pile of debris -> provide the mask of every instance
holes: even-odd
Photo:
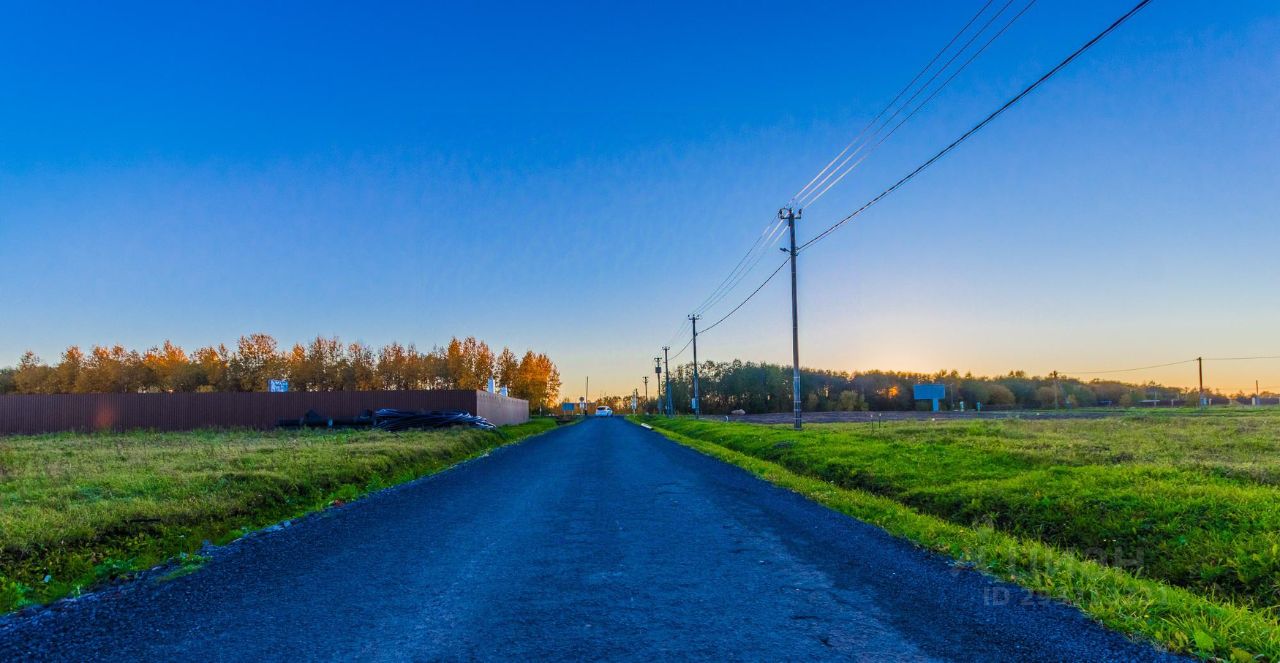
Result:
[[[279,428],[299,429],[304,428],[319,428],[338,429],[367,428],[394,432],[398,431],[436,429],[458,426],[464,426],[496,431],[497,427],[485,418],[462,411],[418,411],[384,408],[375,411],[367,410],[355,417],[345,418],[327,418],[311,410],[298,419],[280,419],[277,424]]]

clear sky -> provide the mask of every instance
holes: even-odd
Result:
[[[142,348],[170,339],[190,348],[264,330],[287,344],[322,334],[379,344],[396,339],[428,347],[460,334],[547,352],[561,365],[566,397],[577,397],[588,374],[593,391],[630,392],[687,313],[709,294],[789,196],[833,156],[975,11],[982,2],[800,2],[779,3],[85,3],[0,3],[0,364],[13,364],[28,347],[52,361],[68,344],[119,343]],[[1197,356],[1280,355],[1280,5],[1272,0],[1156,0],[1136,18],[945,160],[800,258],[802,362],[823,368],[1042,372],[1124,368]],[[1042,0],[856,172],[804,213],[801,240],[853,209],[966,129],[1130,7],[1129,0]],[[778,279],[726,323],[699,339],[700,359],[790,360],[786,280]],[[1280,384],[1280,361],[1209,364],[1205,381],[1224,390]],[[1115,377],[1193,384],[1194,365]],[[707,316],[717,319],[764,276],[763,268]]]

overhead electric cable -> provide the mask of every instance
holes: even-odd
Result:
[[[954,61],[968,49],[970,45],[990,27],[995,20],[1015,1],[1007,0],[1004,4],[942,65],[939,69],[887,118],[881,124],[867,139],[868,143],[881,133],[883,129],[932,84],[934,80],[949,68]],[[820,182],[816,186],[820,187],[839,171],[867,145],[865,141],[854,153],[847,156],[835,170],[830,173]],[[797,202],[800,207],[808,206],[814,199],[809,195]],[[865,160],[865,156],[859,159],[848,169],[852,170]]]
[[[1097,375],[1114,373],[1133,372],[1162,368],[1185,364],[1194,363],[1198,359],[1190,359],[1148,366],[1129,368],[1106,370],[1078,371],[1060,371],[1061,374],[1069,376],[1074,375]]]
[[[725,315],[703,330],[701,333],[704,334],[710,331],[735,313],[740,309],[757,294],[788,264],[788,261],[783,261],[764,281],[741,302]]]
[[[908,182],[994,120],[1072,62],[1082,54],[1125,22],[1152,1],[1142,0],[1105,29],[1092,38],[1038,79],[1009,100],[1000,107],[922,164],[856,210],[827,228],[800,246],[801,250],[821,240]]]
[[[768,243],[776,233],[781,222],[774,218],[765,228],[731,270],[725,278],[699,306],[695,307],[695,311],[699,311],[707,307],[709,302],[724,290],[726,286],[739,272],[744,264],[759,250],[762,243]]]
[[[972,26],[995,1],[987,0],[978,10],[929,61],[859,133],[853,140],[793,197],[793,201],[813,185],[822,186],[866,146],[866,142],[860,145],[832,171],[831,167],[860,142],[867,131],[877,124],[897,103]],[[713,307],[730,294],[750,273],[776,243],[785,228],[785,224],[778,220],[768,226],[731,270],[729,274],[694,311],[700,314]],[[888,123],[916,98],[964,52],[1015,0],[1008,0],[984,25],[934,74],[868,138],[867,142],[876,137]],[[865,155],[838,175],[837,181],[844,178],[869,155]],[[820,193],[826,193],[836,182],[832,182]],[[877,148],[887,136],[876,143]],[[1004,32],[1006,25],[996,36]],[[919,107],[910,114],[915,115]],[[954,78],[954,73],[946,82]],[[936,89],[931,98],[937,94]]]
[[[787,228],[784,222],[779,227],[776,234],[762,250],[758,252],[750,264],[746,266],[734,280],[720,295],[700,309],[697,313],[703,313],[713,307],[730,294],[742,281],[746,279],[766,256],[769,255],[767,249],[776,245],[783,235]]]
[[[689,341],[674,355],[670,358],[673,360],[677,358],[691,345],[693,341],[692,336]]]
[[[1090,39],[1043,75],[982,120],[919,166],[851,213],[825,229],[816,236],[797,247],[797,252],[805,249],[824,238],[905,184],[943,157],[1017,103],[1143,9],[1152,0],[1141,0],[1106,28]],[[723,322],[763,289],[782,268],[781,264],[751,293],[731,311],[703,331],[708,331]],[[1105,372],[1121,372],[1145,370],[1197,361],[1193,359],[1163,365]],[[1076,372],[1076,374],[1098,374],[1093,372]]]
[[[829,169],[860,141],[864,134],[881,119],[922,76],[930,70],[937,61],[969,28],[988,8],[995,0],[987,0],[981,7],[947,43],[940,49],[936,53],[923,68],[919,70],[909,83],[902,88],[889,103],[885,105],[873,119],[864,126],[850,143],[839,153],[803,187],[791,197],[790,203],[794,203],[814,185]]]
[[[979,56],[1001,36],[1035,4],[1037,0],[1031,0],[966,60],[947,78],[922,101],[896,124],[854,163],[818,192],[812,195],[804,202],[804,206],[810,206],[855,169],[903,126],[922,110]],[[877,132],[884,129],[883,125]],[[986,26],[981,30],[985,31]]]
[[[669,345],[675,341],[675,340],[683,335],[689,325],[687,320],[684,320],[672,334],[664,345]]]
[[[768,254],[768,250],[774,247],[786,229],[786,223],[780,220],[775,222],[770,232],[762,241],[758,241],[736,266],[730,274],[705,301],[695,309],[695,313],[701,313],[711,308],[733,291],[740,282],[747,277],[764,256]]]

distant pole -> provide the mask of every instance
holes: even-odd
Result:
[[[1206,405],[1203,382],[1203,357],[1197,357],[1199,381],[1199,403],[1200,407],[1204,407]]]
[[[1052,372],[1052,376],[1054,380],[1054,405],[1055,409],[1059,409],[1059,395],[1060,387],[1058,377],[1058,373],[1056,370]]]
[[[664,381],[665,379],[664,391],[666,400],[665,405],[665,412],[669,418],[673,413],[673,406],[670,388],[669,350],[670,346],[663,346],[664,356]]]
[[[649,378],[646,374],[643,379],[644,387],[644,397],[645,409],[647,413],[648,391],[647,387]]]
[[[701,316],[694,314],[687,316],[692,323],[693,368],[693,407],[695,418],[700,418],[700,404],[699,381],[697,350],[697,331],[696,324]]]
[[[802,412],[800,384],[798,330],[797,275],[797,254],[795,234],[795,222],[799,215],[790,207],[779,210],[779,218],[785,219],[788,224],[790,243],[790,250],[784,249],[789,255],[791,278],[791,298],[793,342],[793,400],[794,428],[799,431],[802,427]]]
[[[586,384],[584,393],[584,397],[588,403],[590,402],[589,397],[589,375],[586,378]]]
[[[657,402],[658,408],[655,409],[655,414],[658,411],[665,411],[663,396],[662,374],[663,370],[661,357],[653,357],[657,396]]]

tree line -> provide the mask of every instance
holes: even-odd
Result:
[[[547,355],[530,350],[519,356],[506,347],[496,354],[485,342],[472,337],[454,338],[445,346],[425,352],[394,342],[376,349],[360,342],[344,343],[337,338],[319,338],[283,350],[272,336],[259,333],[240,337],[232,350],[224,345],[202,347],[190,353],[170,342],[142,351],[115,346],[93,346],[87,353],[76,346],[67,347],[56,364],[47,364],[30,351],[23,354],[16,367],[0,369],[0,394],[129,393],[160,392],[236,392],[267,391],[269,379],[288,379],[290,391],[449,389],[485,389],[491,376],[513,396],[528,400],[533,409],[548,406],[559,400],[560,378],[557,368]]]
[[[912,410],[931,407],[931,403],[915,401],[912,387],[918,384],[943,384],[947,388],[943,408],[958,409],[962,400],[967,410],[982,404],[983,409],[1086,407],[1102,405],[1135,406],[1146,400],[1197,402],[1196,392],[1152,383],[1135,384],[1109,380],[1083,380],[1062,376],[1030,376],[1023,371],[1014,371],[1002,376],[982,377],[952,370],[927,373],[876,370],[856,373],[805,368],[801,372],[801,395],[804,411]],[[704,414],[727,414],[737,409],[750,413],[786,412],[792,409],[791,366],[735,360],[730,362],[706,362],[699,365],[699,388]],[[671,368],[671,394],[674,407],[681,413],[691,412],[693,367],[691,363]],[[630,395],[623,397],[604,396],[595,400],[621,410],[630,408]],[[656,408],[657,391],[651,389],[651,409]]]

